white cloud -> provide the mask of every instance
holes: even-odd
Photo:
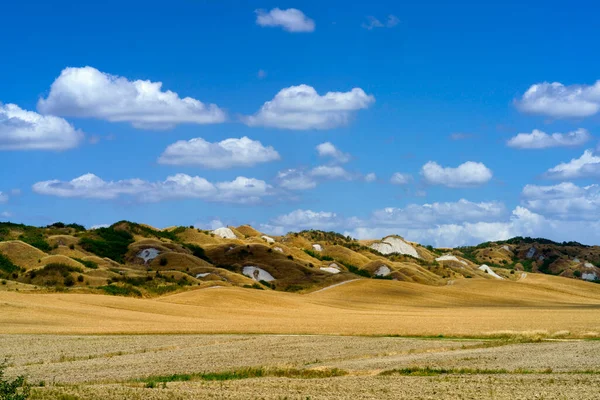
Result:
[[[10,197],[6,194],[2,192],[0,192],[0,203],[4,203],[8,202],[9,198]]]
[[[389,182],[395,185],[405,185],[411,182],[412,178],[413,177],[409,174],[404,174],[398,172],[394,173]]]
[[[351,180],[355,177],[343,168],[339,166],[332,166],[322,165],[313,168],[310,172],[310,175],[313,177],[331,180],[338,179],[347,180]]]
[[[0,213],[0,217],[6,218],[10,218],[14,215],[12,213],[7,211],[4,211]]]
[[[158,160],[160,164],[181,165],[199,165],[208,168],[220,169],[243,166],[253,166],[262,163],[281,159],[278,153],[272,146],[265,147],[258,141],[254,141],[245,136],[239,139],[235,138],[226,139],[220,142],[213,143],[208,142],[201,138],[197,138],[186,141],[182,140],[174,143],[168,146]]]
[[[315,188],[317,185],[317,183],[311,176],[307,175],[304,171],[295,169],[289,169],[282,171],[278,172],[276,179],[281,187],[291,190],[305,190]]]
[[[93,225],[88,229],[93,230],[103,228],[107,228],[111,225],[107,224],[95,224],[97,225]]]
[[[403,208],[398,208],[390,207],[374,211],[369,221],[377,225],[392,225],[403,228],[425,227],[429,227],[433,225],[454,223],[490,221],[494,221],[506,214],[506,208],[502,203],[493,201],[476,203],[463,199],[456,202],[437,202],[429,204],[410,204]]]
[[[249,126],[262,126],[296,130],[319,129],[330,129],[347,124],[354,111],[366,108],[376,100],[372,95],[367,95],[361,88],[355,88],[348,92],[329,92],[322,96],[318,94],[313,87],[303,84],[282,89],[272,100],[266,102],[255,115],[243,117],[243,121]]]
[[[14,104],[6,104],[4,105],[0,103],[0,150],[64,150],[76,147],[82,142],[84,135],[80,130],[76,130],[72,125],[65,120],[61,118],[53,116],[44,116],[34,112],[24,110]]]
[[[372,182],[376,181],[377,177],[375,173],[367,173],[369,174],[365,175],[364,180],[367,182]]]
[[[562,219],[591,220],[598,220],[600,216],[600,188],[597,184],[581,187],[569,182],[564,182],[553,186],[548,186],[526,185],[522,191],[523,205],[529,209],[536,212]]]
[[[441,166],[435,162],[430,161],[422,167],[421,173],[428,184],[437,185],[442,185],[453,188],[478,186],[487,183],[492,177],[492,171],[486,167],[483,163],[469,161],[462,164],[455,168]]]
[[[213,104],[205,104],[191,97],[180,98],[177,93],[170,91],[162,91],[162,82],[152,82],[148,80],[139,80],[131,81],[126,78],[107,74],[91,67],[82,68],[65,68],[53,83],[46,99],[41,98],[38,103],[38,110],[43,113],[63,116],[96,118],[116,122],[128,122],[137,128],[166,129],[182,123],[200,124],[219,123],[226,120],[225,112]]]
[[[341,151],[335,147],[332,143],[328,142],[320,143],[316,148],[319,156],[324,157],[329,157],[333,158],[336,162],[344,163],[349,162],[351,158],[350,154]]]
[[[582,128],[565,134],[559,133],[547,134],[539,130],[535,129],[530,133],[520,133],[508,140],[507,145],[510,147],[522,149],[542,149],[554,147],[570,147],[583,145],[591,139],[591,136],[587,130]]]
[[[592,85],[571,85],[567,86],[557,82],[551,83],[545,82],[532,85],[523,95],[521,99],[516,101],[517,107],[522,111],[528,113],[545,115],[557,118],[578,117],[587,117],[596,114],[600,109],[600,80]]]
[[[424,244],[431,244],[437,247],[452,247],[477,244],[487,241],[505,240],[515,236],[543,237],[558,241],[569,241],[573,240],[588,244],[600,242],[600,218],[585,219],[572,215],[570,219],[563,219],[564,215],[555,215],[545,216],[519,205],[509,213],[501,202],[487,202],[475,203],[462,199],[457,202],[422,204],[414,204],[401,208],[389,208],[375,211],[368,219],[345,218],[333,212],[318,212],[300,209],[275,218],[265,225],[261,225],[262,230],[279,234],[289,231],[313,228],[337,231],[361,239],[374,239],[397,233],[408,240]],[[597,189],[579,188],[590,197]],[[562,192],[564,188],[556,191]]]
[[[545,178],[563,180],[590,177],[595,177],[600,176],[600,157],[593,154],[592,150],[586,150],[580,158],[573,159],[569,162],[560,164],[548,170],[544,175]]]
[[[371,30],[375,28],[391,28],[399,24],[400,22],[399,18],[394,15],[389,15],[386,21],[382,22],[378,19],[372,16],[367,16],[367,22],[363,23],[361,26],[366,29]]]
[[[339,225],[343,220],[336,213],[319,211],[321,212],[317,212],[310,210],[306,210],[298,209],[287,214],[279,216],[270,222],[274,225],[297,230],[298,229],[308,228],[313,229],[331,229]]]
[[[291,8],[284,10],[277,8],[275,8],[267,12],[266,10],[259,9],[255,11],[257,16],[256,21],[257,24],[263,27],[280,27],[289,32],[313,32],[315,29],[315,22],[309,18],[301,11],[297,9]]]
[[[221,182],[214,184],[201,177],[178,174],[167,177],[165,181],[151,182],[139,179],[131,179],[115,181],[105,181],[93,174],[86,174],[69,181],[53,180],[38,182],[33,185],[33,191],[40,194],[69,198],[104,199],[104,200],[115,199],[127,196],[143,202],[155,202],[174,199],[201,199],[206,201],[234,203],[254,203],[266,196],[273,194],[271,186],[260,180],[251,178],[239,177],[231,182]]]

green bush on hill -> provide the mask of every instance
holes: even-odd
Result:
[[[128,246],[134,242],[132,234],[124,230],[117,230],[111,227],[108,228],[100,228],[93,231],[93,236],[81,238],[79,244],[85,250],[93,253],[101,257],[106,257],[123,264],[124,256],[128,250]]]
[[[212,262],[209,257],[205,254],[205,252],[203,248],[194,244],[187,243],[183,243],[182,245],[189,250],[192,251],[192,255],[196,257],[204,260],[210,263],[212,263]]]
[[[5,272],[3,273],[10,274],[16,272],[20,270],[20,268],[14,264],[5,256],[1,253],[0,254],[0,272]]]

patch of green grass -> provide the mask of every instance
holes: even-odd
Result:
[[[519,369],[515,370],[499,369],[460,368],[443,368],[421,367],[407,367],[409,368],[394,369],[381,372],[380,375],[385,376],[395,375],[414,376],[434,376],[450,374],[465,375],[482,375],[505,374],[550,374],[553,372],[551,368],[540,370]]]
[[[1,253],[0,254],[0,271],[4,272],[8,274],[19,271],[21,269],[20,268],[11,262],[10,259],[5,256]]]
[[[310,256],[317,259],[321,261],[334,261],[334,258],[329,256],[319,254],[318,252],[311,250],[307,249],[303,249],[304,252]]]
[[[98,264],[92,261],[84,260],[79,258],[71,257],[70,258],[82,264],[87,268],[92,269],[96,269],[98,268]]]
[[[94,230],[92,236],[81,238],[80,243],[79,243],[84,250],[91,252],[101,257],[106,257],[123,264],[124,256],[128,250],[128,246],[134,241],[131,233],[123,230],[117,230],[111,227],[112,228],[101,228]]]
[[[146,387],[155,387],[157,383],[164,383],[180,381],[202,380],[203,381],[220,381],[235,380],[268,377],[281,377],[297,379],[314,379],[335,377],[347,375],[347,371],[335,368],[331,369],[304,369],[282,368],[249,367],[229,371],[185,374],[177,374],[161,376],[152,376],[138,380],[146,383]]]
[[[202,247],[192,244],[188,243],[184,243],[181,245],[191,251],[192,251],[192,255],[196,257],[204,260],[210,263],[212,263],[211,259],[206,255],[204,250]]]

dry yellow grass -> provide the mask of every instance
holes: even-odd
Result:
[[[208,333],[229,332],[355,334],[444,335],[475,336],[503,330],[520,331],[544,330],[550,332],[569,330],[573,336],[582,336],[587,332],[600,332],[600,285],[549,276],[531,274],[519,282],[463,279],[450,286],[428,286],[404,282],[368,280],[359,280],[326,290],[305,295],[230,287],[189,291],[156,299],[136,299],[84,294],[23,294],[12,292],[0,292],[0,333],[99,333],[204,332]]]
[[[235,228],[237,232],[247,237],[259,237],[263,234],[252,227],[248,225],[243,225],[236,228]]]
[[[61,264],[70,266],[83,269],[86,267],[79,262],[69,257],[62,255],[51,255],[42,258],[38,266],[41,267],[51,264]]]
[[[39,267],[41,265],[38,261],[47,256],[47,254],[40,250],[28,244],[18,240],[10,241],[0,242],[0,252],[5,255],[15,264],[23,268],[30,269]]]

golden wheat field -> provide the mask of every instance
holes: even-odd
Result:
[[[537,274],[530,274],[520,281],[461,280],[452,285],[437,287],[404,282],[361,279],[307,294],[297,294],[229,287],[198,289],[153,299],[140,299],[87,294],[47,294],[0,291],[0,333],[114,334],[119,333],[259,333],[428,336],[480,336],[499,331],[569,331],[571,337],[597,336],[600,331],[600,285]]]

